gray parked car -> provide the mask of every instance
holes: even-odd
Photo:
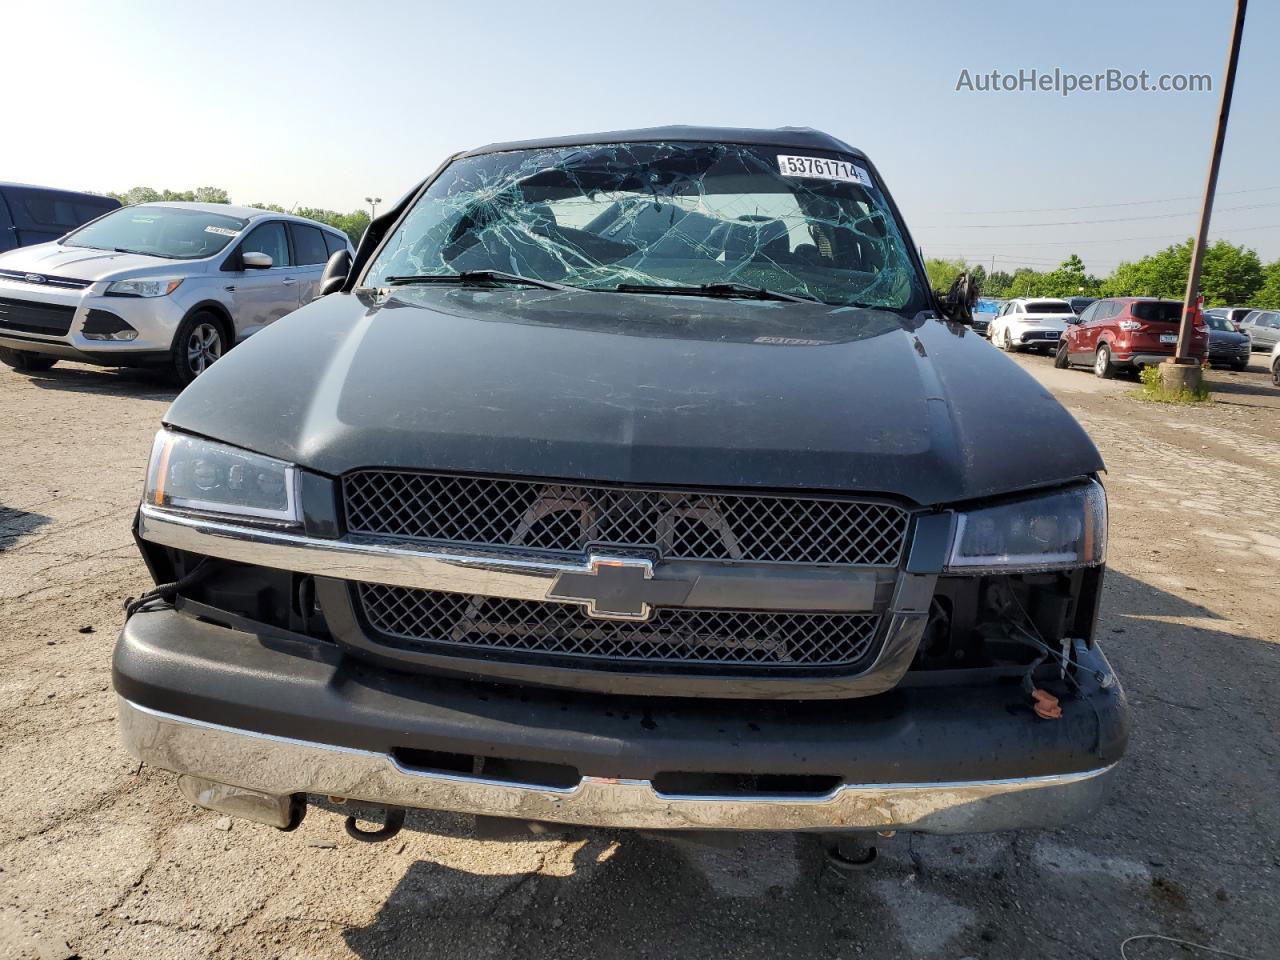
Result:
[[[137,205],[113,211],[54,241],[0,254],[0,361],[20,371],[48,370],[61,358],[113,366],[156,366],[169,368],[181,383],[189,382],[232,346],[314,298],[324,265],[331,253],[352,249],[345,233],[304,218],[230,205],[174,202]]]
[[[1253,350],[1269,350],[1280,342],[1280,311],[1253,310],[1240,322],[1239,329],[1250,337]]]

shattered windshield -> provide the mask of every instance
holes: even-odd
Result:
[[[790,155],[799,151],[715,143],[631,143],[512,151],[468,157],[454,162],[431,184],[371,264],[362,285],[377,288],[409,278],[451,276],[474,271],[492,271],[574,287],[644,293],[638,287],[698,287],[727,284],[838,304],[914,311],[928,309],[927,297],[888,204],[868,172],[851,158]]]

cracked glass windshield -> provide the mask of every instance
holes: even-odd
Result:
[[[700,288],[707,284],[766,290],[796,298],[913,312],[928,308],[926,296],[891,211],[868,171],[855,160],[784,148],[705,143],[626,143],[502,152],[460,159],[449,166],[426,191],[371,265],[362,285],[377,288],[417,278],[490,270],[572,287],[640,293],[639,287]]]

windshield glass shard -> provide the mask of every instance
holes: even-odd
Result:
[[[662,287],[683,295],[813,300],[840,306],[856,304],[913,315],[929,306],[928,295],[888,199],[856,155],[799,159],[778,149],[754,145],[683,143],[621,143],[505,151],[460,158],[448,166],[417,200],[365,272],[361,286],[384,287],[399,283],[466,282],[418,278],[487,275],[491,282],[523,282],[602,291],[655,292]]]

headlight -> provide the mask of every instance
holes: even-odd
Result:
[[[949,572],[984,572],[1039,571],[1100,564],[1105,560],[1107,532],[1107,508],[1105,494],[1100,484],[1091,480],[1087,484],[1050,494],[1031,497],[958,514],[954,538],[946,568]]]
[[[298,472],[295,466],[275,459],[221,444],[162,429],[157,435],[152,451],[143,503],[171,509],[248,517],[294,524],[302,522],[297,494]]]
[[[107,296],[122,296],[152,298],[169,295],[181,285],[183,278],[168,277],[164,278],[144,278],[120,280],[110,283],[106,291]]]

